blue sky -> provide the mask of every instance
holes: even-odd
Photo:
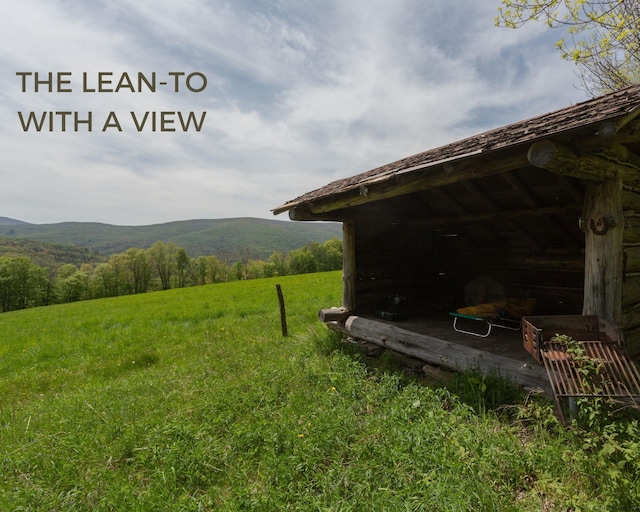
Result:
[[[454,11],[449,0],[314,0],[235,1],[201,0],[23,0],[3,3],[0,29],[0,215],[35,223],[90,221],[124,225],[141,225],[196,218],[256,217],[273,218],[270,209],[324,184],[480,132],[586,100],[570,63],[563,62],[553,46],[560,34],[535,24],[513,31],[493,26],[500,0],[456,0]],[[114,85],[124,72],[135,78],[138,72],[172,84],[169,72],[202,73],[208,84],[202,92],[189,92],[181,80],[179,93],[170,86],[158,86],[156,91],[82,92],[82,75],[86,73],[89,89],[96,86],[99,72],[111,72]],[[161,111],[206,114],[200,131],[180,129],[174,113],[175,132],[137,131],[130,115]],[[92,114],[92,131],[84,125],[62,132],[56,115],[54,131],[23,130],[18,114],[75,111],[81,120]],[[70,93],[35,91],[30,76],[24,93],[17,72],[68,73]],[[101,130],[110,112],[114,112],[123,129]],[[197,89],[199,75],[194,75],[192,85]]]

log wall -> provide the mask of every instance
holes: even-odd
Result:
[[[364,223],[357,225],[356,249],[357,253],[356,293],[358,311],[368,311],[396,294],[406,297],[408,310],[420,313],[446,313],[469,304],[469,283],[482,279],[500,284],[508,297],[536,297],[538,306],[535,314],[580,314],[583,302],[584,256],[566,251],[549,254],[505,254],[487,247],[477,248],[465,238],[443,235],[437,236],[409,223],[397,223],[384,226]]]

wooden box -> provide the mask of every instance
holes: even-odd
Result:
[[[562,334],[570,336],[577,341],[598,341],[614,343],[621,347],[624,347],[624,331],[614,323],[594,315],[555,315],[551,316],[531,316],[522,318],[522,325],[523,347],[539,362],[543,361],[541,353],[545,342],[549,342],[551,338],[557,334]]]

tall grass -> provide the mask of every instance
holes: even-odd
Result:
[[[605,503],[599,485],[606,480],[584,470],[587,465],[576,459],[572,437],[546,423],[544,429],[512,425],[497,414],[479,414],[445,388],[434,388],[405,380],[399,372],[374,370],[346,349],[316,319],[317,309],[340,303],[340,276],[337,272],[230,283],[27,310],[0,315],[0,510],[176,510],[349,510],[502,511],[567,510]],[[281,283],[286,302],[290,338],[281,337],[275,283]]]

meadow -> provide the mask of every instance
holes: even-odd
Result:
[[[0,510],[17,511],[241,511],[446,511],[635,510],[639,507],[638,444],[620,451],[564,428],[553,418],[551,403],[513,390],[499,381],[468,374],[452,374],[445,385],[406,372],[390,353],[372,359],[316,321],[317,310],[341,303],[340,271],[210,285],[28,309],[0,315]],[[289,337],[282,335],[275,285],[280,283],[286,301]]]

